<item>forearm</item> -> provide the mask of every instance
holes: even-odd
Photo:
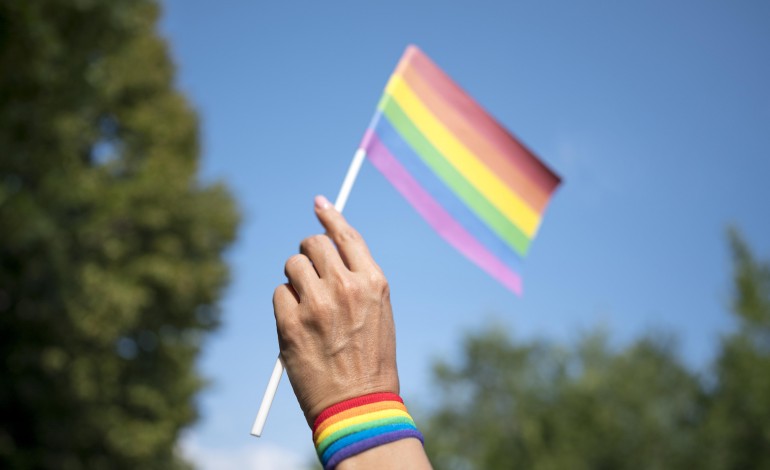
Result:
[[[326,468],[352,469],[431,468],[422,446],[422,437],[400,396],[395,347],[395,331],[387,281],[360,236],[331,205],[325,198],[318,197],[315,206],[316,215],[328,233],[307,238],[300,243],[300,253],[289,258],[284,267],[288,282],[275,290],[273,301],[282,360],[299,403],[313,432],[313,440],[320,460]]]

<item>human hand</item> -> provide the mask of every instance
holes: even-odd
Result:
[[[300,253],[289,258],[284,268],[289,282],[275,289],[273,300],[281,356],[295,394],[310,426],[321,411],[334,404],[350,398],[376,392],[400,393],[396,362],[395,331],[387,281],[372,257],[363,239],[325,198],[318,196],[315,201],[315,212],[327,234],[311,236],[301,242]]]

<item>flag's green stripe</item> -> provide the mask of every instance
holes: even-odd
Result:
[[[520,264],[521,257],[500,238],[459,199],[420,159],[418,155],[393,127],[388,118],[378,111],[375,116],[372,127],[365,133],[362,147],[365,151],[367,158],[440,236],[461,253],[517,295],[522,293],[521,276],[515,271]],[[484,242],[477,236],[488,238]],[[394,151],[398,153],[398,158],[394,156]],[[485,231],[490,236],[485,237]],[[476,230],[479,226],[484,229]],[[382,139],[379,132],[383,132]]]
[[[411,146],[424,162],[447,186],[451,188],[464,203],[519,255],[525,256],[530,246],[530,241],[522,231],[500,212],[467,181],[419,131],[393,98],[386,94],[377,106],[407,143]]]

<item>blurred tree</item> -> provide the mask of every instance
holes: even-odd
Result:
[[[699,388],[697,379],[678,363],[669,344],[662,340],[643,339],[620,353],[611,352],[602,334],[589,335],[574,349],[564,349],[544,343],[514,344],[497,330],[472,336],[466,341],[462,363],[456,366],[439,363],[434,373],[441,391],[439,408],[427,421],[426,449],[437,469],[506,469],[523,468],[535,470],[580,469],[655,469],[688,467],[696,443],[692,431],[698,419]]]
[[[770,469],[770,263],[757,261],[748,247],[736,231],[730,231],[730,239],[734,262],[734,286],[732,308],[738,323],[736,332],[725,337],[715,366],[715,381],[709,392],[708,420],[704,431],[707,441],[704,446],[708,457],[703,467],[724,470],[753,469]]]
[[[724,338],[712,374],[704,378],[686,368],[674,353],[672,340],[664,335],[645,338],[618,352],[608,347],[604,334],[589,335],[572,349],[541,342],[515,343],[495,328],[467,338],[459,364],[436,363],[433,374],[438,387],[436,406],[421,424],[426,435],[426,448],[436,469],[655,469],[700,468],[717,470],[770,469],[770,277],[770,263],[758,262],[735,231],[730,234],[734,265],[734,298],[731,310],[737,320],[737,330]]]
[[[194,368],[203,335],[218,325],[217,301],[228,278],[222,253],[234,238],[238,217],[232,198],[222,185],[202,185],[196,178],[199,152],[196,115],[174,85],[174,70],[165,43],[155,30],[160,7],[149,0],[0,1],[0,289],[0,468],[112,469],[179,468],[186,465],[174,452],[179,431],[197,417],[192,399],[203,383]]]

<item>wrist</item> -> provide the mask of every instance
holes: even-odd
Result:
[[[333,469],[342,461],[368,450],[377,447],[404,439],[413,438],[423,441],[422,436],[399,396],[392,393],[374,393],[343,401],[327,408],[317,417],[313,426],[313,437],[318,457],[325,469]]]
[[[375,377],[359,377],[356,381],[349,379],[342,380],[335,377],[316,387],[313,394],[308,396],[306,403],[311,404],[307,408],[303,407],[303,413],[311,429],[324,411],[336,405],[359,397],[381,393],[390,393],[398,395],[400,389],[397,371],[390,374],[379,374]]]

